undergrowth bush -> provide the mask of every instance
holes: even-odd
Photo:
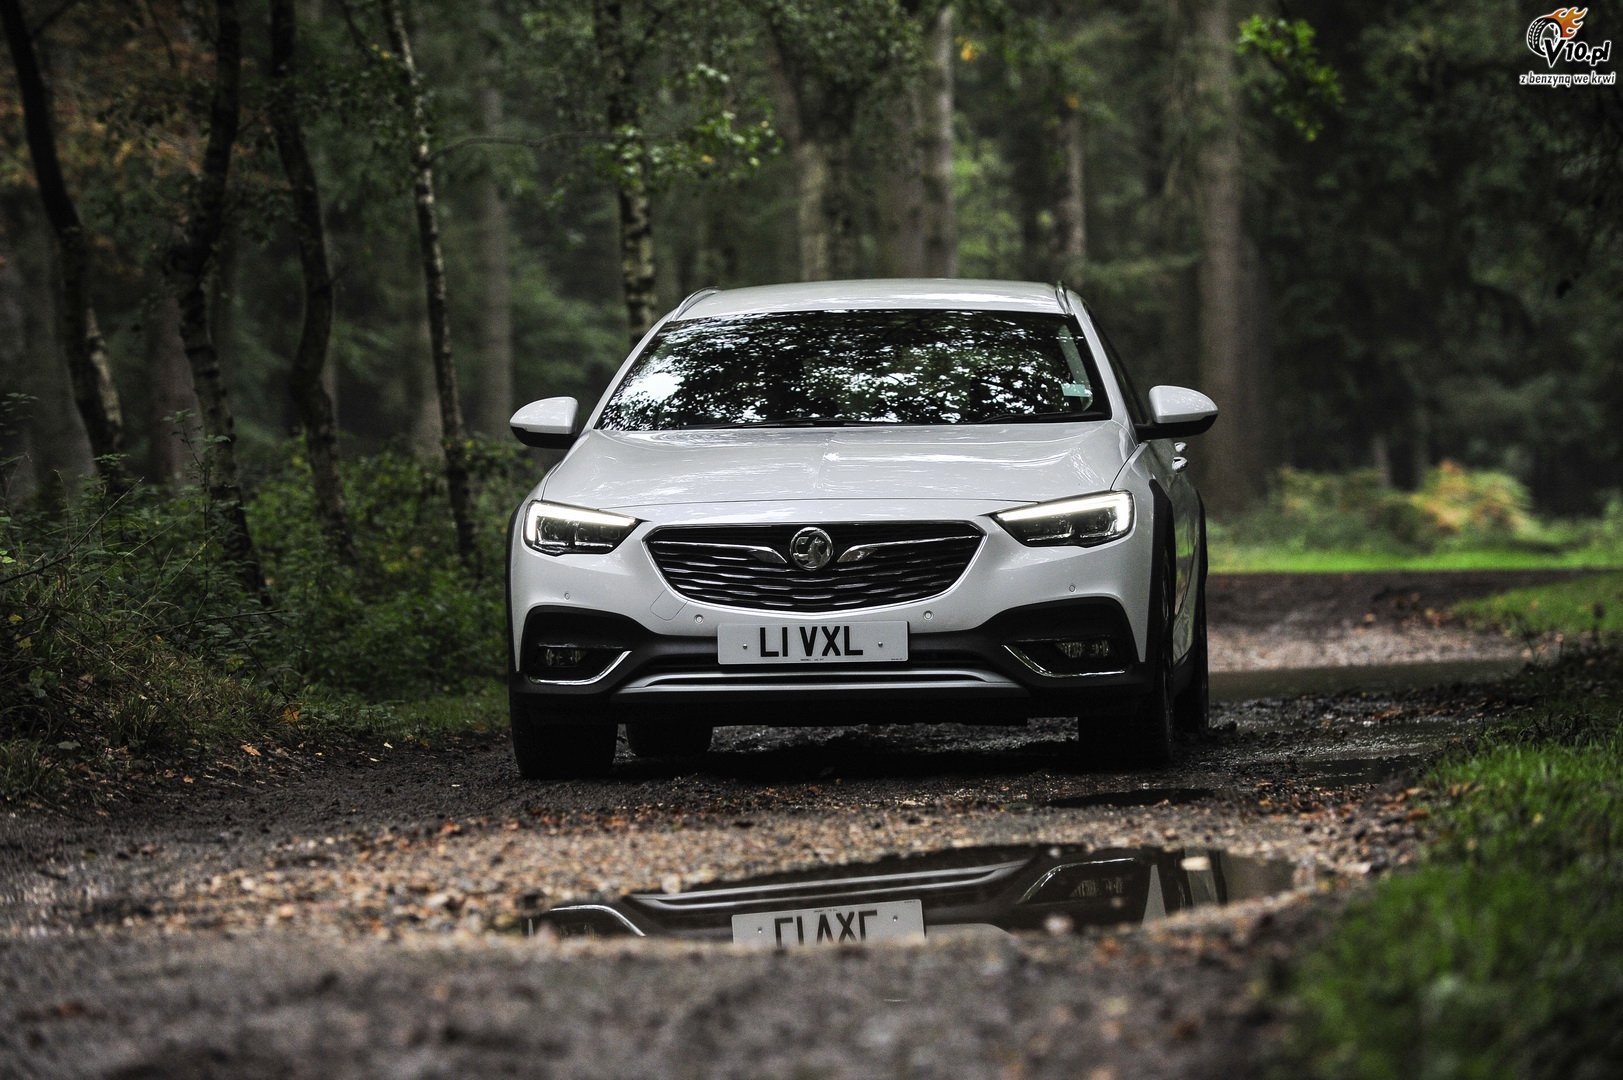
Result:
[[[229,736],[276,712],[275,688],[286,675],[277,658],[275,621],[237,584],[207,527],[202,493],[139,489],[114,498],[90,484],[58,507],[0,512],[0,785],[7,789],[44,791],[60,785],[65,769],[96,771],[109,764],[175,753],[195,741],[200,729]]]
[[[1405,555],[1460,548],[1542,551],[1589,548],[1614,556],[1623,551],[1623,502],[1614,498],[1605,515],[1595,522],[1546,524],[1535,517],[1528,492],[1520,482],[1501,472],[1468,470],[1447,460],[1429,472],[1421,488],[1409,493],[1392,488],[1375,469],[1333,475],[1282,468],[1275,476],[1265,505],[1238,517],[1213,524],[1213,534],[1223,544],[1299,551],[1351,551]]]
[[[459,689],[503,673],[505,604],[502,582],[508,516],[534,478],[533,465],[516,449],[477,443],[471,465],[479,549],[475,569],[464,568],[458,558],[442,473],[436,466],[397,452],[381,454],[346,465],[344,476],[348,508],[355,530],[356,562],[348,567],[333,559],[317,525],[304,461],[290,457],[287,468],[260,489],[248,510],[273,592],[287,614],[285,653],[305,680],[333,690],[385,701]]]
[[[333,717],[370,715],[364,704],[416,699],[492,681],[503,672],[505,525],[535,469],[515,448],[474,446],[473,465],[479,557],[469,569],[457,557],[442,473],[434,464],[391,453],[346,464],[343,482],[356,533],[356,560],[349,566],[337,560],[316,525],[306,464],[292,453],[250,498],[249,517],[274,602],[269,608],[244,590],[212,532],[204,490],[141,487],[115,497],[93,483],[51,505],[0,508],[0,795],[49,794],[76,775],[100,777],[120,767],[172,761],[241,739],[301,741],[314,727],[296,722],[301,713],[341,730]]]

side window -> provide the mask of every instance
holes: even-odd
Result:
[[[1103,326],[1090,309],[1088,313],[1104,347],[1107,360],[1122,388],[1130,418],[1135,425],[1149,423],[1149,412],[1146,399],[1141,395],[1127,367],[1122,361],[1116,349]]]

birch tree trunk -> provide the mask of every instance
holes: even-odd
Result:
[[[467,463],[467,441],[462,420],[460,399],[450,340],[445,268],[440,238],[426,104],[399,0],[379,0],[400,73],[411,124],[411,164],[421,264],[423,269],[431,351],[437,395],[448,492],[459,556],[466,567],[477,572],[475,539],[471,514],[471,487]]]
[[[227,559],[233,563],[244,586],[267,603],[270,598],[248,527],[235,455],[234,419],[223,378],[219,354],[210,330],[208,272],[222,234],[230,161],[239,123],[241,28],[235,0],[217,0],[217,30],[215,44],[215,77],[209,112],[209,132],[183,235],[170,251],[167,270],[179,305],[181,337],[191,372],[207,445],[203,454],[210,508]]]
[[[120,456],[123,451],[123,419],[104,341],[98,327],[89,287],[89,245],[75,205],[68,191],[57,153],[50,95],[19,0],[0,0],[0,13],[12,55],[24,116],[25,131],[40,195],[59,248],[61,281],[60,346],[64,352],[76,403],[100,471],[111,490],[122,490],[129,482]]]
[[[297,19],[293,0],[271,0],[270,22],[272,91],[268,105],[278,153],[290,189],[294,228],[305,289],[302,329],[289,376],[290,392],[303,428],[318,520],[327,541],[341,562],[354,562],[354,541],[338,470],[337,438],[333,404],[324,383],[333,314],[333,289],[317,179],[303,137],[296,96],[295,68]]]

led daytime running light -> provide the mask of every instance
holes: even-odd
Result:
[[[549,555],[576,553],[605,553],[617,547],[639,523],[637,519],[613,513],[585,508],[535,501],[527,506],[523,532],[524,541],[533,549]]]
[[[1131,531],[1133,523],[1133,500],[1130,492],[1113,491],[1017,508],[993,514],[994,518],[1021,543],[1033,546],[1071,545],[1091,546],[1113,540]]]

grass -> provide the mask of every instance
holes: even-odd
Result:
[[[1568,569],[1604,569],[1618,565],[1620,559],[1615,553],[1590,549],[1551,551],[1505,548],[1456,548],[1425,552],[1397,550],[1355,550],[1351,549],[1307,550],[1279,545],[1225,543],[1219,539],[1211,545],[1212,571],[1228,573],[1283,572],[1294,573],[1330,573],[1408,571]]]
[[[385,740],[395,744],[410,743],[426,746],[458,734],[486,733],[505,729],[508,723],[506,686],[497,679],[460,693],[438,695],[423,699],[357,708],[350,703],[341,707],[342,722],[350,731],[367,738]]]
[[[1528,674],[1509,691],[1518,704],[1506,723],[1483,738],[1473,753],[1442,762],[1426,777],[1434,830],[1420,869],[1387,880],[1355,904],[1327,941],[1300,964],[1290,982],[1285,1009],[1294,1021],[1279,1075],[1349,1078],[1422,1077],[1614,1077],[1623,1071],[1623,857],[1623,654],[1613,651],[1570,656],[1557,666]]]
[[[1457,605],[1454,611],[1472,625],[1527,634],[1561,633],[1571,636],[1587,634],[1595,638],[1617,639],[1623,632],[1623,571],[1613,571],[1572,580],[1513,590]]]

